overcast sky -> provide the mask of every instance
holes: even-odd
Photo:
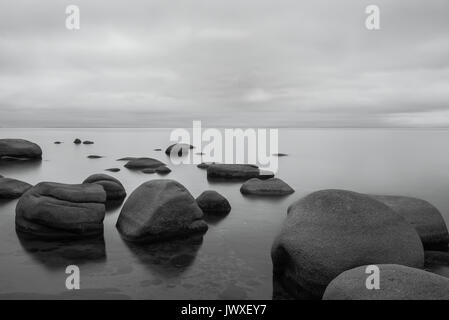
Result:
[[[56,0],[1,0],[0,5],[0,127],[191,127],[191,120],[203,120],[203,126],[295,127],[326,126],[415,126],[449,127],[449,0],[351,0],[347,1],[255,0],[160,0],[156,1],[126,0],[113,1],[105,0],[66,1]],[[381,31],[368,31],[365,27],[365,6],[376,3],[381,9]],[[65,7],[70,4],[78,5],[81,12],[81,30],[71,32],[65,28]]]

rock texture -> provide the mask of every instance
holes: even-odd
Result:
[[[42,151],[40,147],[36,144],[27,140],[21,139],[0,139],[0,158],[5,157],[19,158],[34,159],[42,159]]]
[[[28,190],[33,186],[25,182],[13,179],[8,178],[4,178],[0,175],[0,199],[15,199],[20,197],[21,196]]]
[[[187,144],[181,143],[177,143],[179,144],[174,144],[169,146],[165,151],[165,154],[169,156],[182,156],[188,154],[189,150],[194,148],[194,146]]]
[[[449,242],[449,234],[444,220],[440,212],[432,205],[428,202],[420,199],[408,197],[398,196],[372,195],[373,198],[384,203],[414,226],[420,237],[426,249],[431,249],[440,248],[444,250],[447,250]]]
[[[380,275],[379,290],[367,290],[366,285],[367,277],[366,266],[355,268],[344,272],[334,279],[328,286],[324,294],[323,299],[328,300],[449,300],[449,279],[429,272],[405,266],[392,264],[378,264]]]
[[[43,182],[28,190],[20,199],[16,208],[16,227],[17,231],[40,238],[55,239],[63,239],[82,238],[94,236],[102,236],[103,232],[103,221],[105,214],[105,209],[106,193],[101,185],[93,184],[88,184],[72,185],[49,182]]]
[[[202,193],[196,200],[198,205],[205,214],[218,215],[224,215],[228,214],[231,210],[231,206],[226,198],[217,192],[212,190],[207,190]]]
[[[87,140],[82,142],[84,143],[82,144],[89,145],[94,144],[94,142],[92,141]]]
[[[240,190],[242,194],[249,195],[272,196],[280,196],[289,195],[295,191],[286,183],[282,180],[277,178],[271,178],[266,180],[262,180],[257,178],[254,178],[247,181],[241,186]]]
[[[207,177],[213,179],[218,179],[241,180],[247,180],[253,178],[266,178],[266,179],[274,177],[274,174],[260,171],[257,166],[245,164],[211,164],[207,169]]]
[[[136,158],[128,161],[125,165],[126,168],[131,169],[142,169],[151,168],[155,169],[161,166],[165,166],[166,165],[162,162],[156,159],[150,158]]]
[[[207,231],[207,225],[203,219],[203,213],[190,193],[184,186],[174,180],[162,179],[157,179],[146,182],[137,188],[129,197],[126,201],[123,207],[117,222],[117,228],[125,239],[130,241],[153,242],[161,241],[183,237],[198,233],[203,233]]]
[[[76,144],[81,144],[82,142],[80,139],[76,138],[73,143]]]
[[[124,187],[121,182],[117,179],[111,176],[104,174],[93,174],[83,181],[83,184],[98,184],[102,186],[106,192],[107,200],[123,200],[126,196],[126,191]]]
[[[416,231],[405,219],[384,204],[366,195],[344,190],[322,190],[311,194],[294,203],[289,207],[288,214],[280,233],[275,240],[272,249],[272,257],[275,275],[279,276],[284,282],[290,286],[289,290],[293,295],[300,296],[302,291],[306,291],[316,297],[320,298],[329,282],[341,273],[357,266],[382,263],[400,264],[413,267],[422,268],[424,263],[424,253],[422,244]]]

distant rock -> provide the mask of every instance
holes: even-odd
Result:
[[[147,174],[153,174],[157,171],[156,170],[151,168],[146,168],[148,169],[144,169],[140,172]]]
[[[55,141],[54,144],[61,144],[63,142],[57,141]]]
[[[161,167],[157,167],[155,170],[156,173],[163,175],[167,174],[171,172],[171,169],[167,168],[169,167],[163,166],[159,166]]]
[[[253,178],[267,179],[274,177],[274,174],[270,172],[265,172],[261,171],[258,167],[254,165],[242,164],[211,164],[207,169],[207,178],[218,179],[243,180],[247,180]]]
[[[205,153],[203,152],[199,152],[194,154],[198,155],[205,155]]]
[[[103,156],[95,155],[88,155],[87,158],[92,159],[98,159],[103,158]]]
[[[73,143],[76,144],[81,144],[82,142],[80,139],[76,138]]]
[[[92,141],[87,140],[82,142],[84,143],[82,144],[89,145],[94,144],[94,142]]]
[[[432,205],[428,202],[420,199],[408,197],[398,196],[372,195],[375,199],[382,202],[388,206],[394,211],[403,217],[407,221],[414,226],[420,237],[426,249],[440,249],[444,251],[448,250],[449,238],[449,234],[444,220],[440,212]]]
[[[166,165],[162,162],[156,159],[150,158],[134,158],[136,159],[132,159],[125,164],[125,167],[129,169],[140,169],[153,168],[155,169],[161,166],[165,166]]]
[[[383,263],[400,264],[413,267],[422,268],[424,264],[424,253],[422,244],[416,231],[407,221],[389,207],[367,195],[343,190],[322,190],[311,194],[294,203],[289,207],[287,217],[279,234],[275,239],[272,249],[273,271],[275,276],[290,292],[294,296],[300,297],[304,291],[319,299],[330,281],[343,272],[358,266]]]
[[[118,159],[115,161],[128,161],[132,160],[139,159],[139,157],[125,157],[123,158]]]
[[[334,279],[327,287],[323,297],[324,300],[449,300],[449,279],[429,272],[401,265],[389,264],[379,264],[378,266],[380,273],[380,284],[379,289],[368,290],[366,286],[367,277],[366,266],[358,267],[344,272]]]
[[[266,180],[262,180],[257,178],[253,178],[248,180],[241,186],[240,190],[242,194],[249,195],[272,196],[280,196],[289,195],[295,191],[286,183],[282,180],[277,178],[270,178]]]
[[[207,190],[202,193],[196,200],[198,205],[205,214],[220,215],[226,215],[231,211],[231,207],[227,199],[217,192],[212,190]]]
[[[105,171],[114,172],[118,172],[122,169],[118,168],[108,168],[110,169],[105,169]]]
[[[282,157],[288,156],[288,154],[282,153],[274,153],[273,156]]]
[[[15,158],[32,159],[42,159],[42,151],[40,147],[36,144],[27,140],[21,139],[0,139],[0,158],[5,157]]]
[[[131,241],[139,241],[152,242],[161,241],[188,236],[193,234],[206,232],[208,227],[203,218],[203,213],[190,193],[184,186],[174,180],[158,179],[146,182],[137,188],[129,197],[126,201],[122,209],[117,222],[117,228],[125,239]]]
[[[0,175],[0,199],[15,199],[20,197],[21,196],[28,190],[33,186],[29,184],[28,183],[13,179],[8,178],[4,178]]]
[[[174,144],[169,146],[165,151],[165,154],[171,156],[182,156],[188,154],[189,150],[194,148],[194,146],[187,144],[181,143],[177,143],[179,144]]]
[[[215,162],[203,163],[205,162],[198,164],[197,167],[201,169],[207,169],[210,165],[215,164]]]
[[[111,176],[104,174],[94,174],[83,180],[83,184],[89,183],[101,185],[105,191],[107,196],[107,200],[123,200],[126,196],[126,192],[124,187],[121,182],[117,179]]]
[[[154,149],[154,151],[162,151],[162,149],[161,148],[158,148]]]
[[[92,237],[101,237],[103,234],[103,221],[105,214],[105,209],[106,193],[101,185],[95,184],[85,184],[73,185],[49,182],[41,182],[29,190],[20,198],[16,208],[16,230],[20,232],[41,238],[54,239],[68,239]]]

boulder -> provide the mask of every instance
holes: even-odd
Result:
[[[105,209],[106,193],[101,185],[95,184],[85,184],[73,185],[50,182],[41,182],[26,192],[20,199],[16,207],[16,230],[25,234],[40,238],[53,239],[71,239],[91,237],[99,237],[103,235],[103,221],[105,214]]]
[[[447,250],[449,242],[449,234],[444,220],[440,212],[432,205],[428,202],[420,199],[408,197],[398,196],[372,195],[375,199],[382,202],[388,206],[394,211],[403,217],[407,221],[414,226],[420,237],[425,249],[438,249]]]
[[[163,175],[167,174],[171,172],[171,169],[167,168],[169,167],[163,166],[159,166],[161,167],[157,167],[155,170],[156,173]]]
[[[32,185],[28,184],[28,183],[13,179],[8,178],[4,178],[0,175],[0,199],[14,199],[18,198],[23,195],[26,191],[32,187]]]
[[[0,139],[0,158],[5,157],[17,158],[32,159],[42,159],[42,151],[40,147],[36,144],[27,140],[21,139]]]
[[[202,193],[196,200],[198,205],[205,214],[220,215],[226,215],[231,211],[231,207],[227,199],[217,192],[212,190],[207,190]]]
[[[151,168],[155,169],[161,166],[165,166],[165,164],[160,161],[156,159],[150,158],[134,158],[136,159],[129,160],[125,165],[126,168],[131,169],[142,169]]]
[[[289,195],[295,191],[286,183],[282,180],[277,178],[271,178],[266,180],[262,180],[257,178],[253,178],[248,180],[241,186],[240,190],[242,194],[249,195],[274,196],[280,196]]]
[[[107,200],[123,200],[126,196],[126,192],[124,187],[121,182],[117,179],[111,176],[104,174],[93,174],[83,181],[83,184],[90,183],[94,184],[98,184],[102,186],[106,192]]]
[[[165,150],[165,154],[171,156],[182,156],[188,154],[188,152],[189,150],[195,148],[192,145],[183,143],[179,143],[171,145]]]
[[[381,264],[377,265],[380,273],[379,280],[379,289],[367,289],[366,284],[368,275],[366,272],[366,266],[358,267],[344,272],[334,279],[328,286],[325,291],[323,298],[325,300],[449,300],[449,279],[426,271],[401,265],[391,264]]]
[[[81,144],[82,142],[80,139],[76,138],[73,143],[76,144]]]
[[[87,140],[82,142],[84,143],[82,144],[89,145],[94,144],[94,142],[92,141]]]
[[[241,180],[247,180],[253,178],[266,178],[266,179],[274,177],[273,173],[264,172],[260,170],[257,166],[253,165],[243,164],[211,164],[207,169],[207,177],[213,179],[218,179]]]
[[[342,272],[358,266],[382,263],[400,264],[413,267],[422,268],[424,264],[424,252],[422,244],[416,231],[407,221],[389,207],[367,195],[343,190],[321,190],[313,193],[292,204],[289,208],[287,217],[278,236],[275,240],[272,249],[273,270],[275,275],[288,287],[292,295],[301,296],[304,291],[315,297],[320,298],[329,282]]]
[[[184,237],[195,234],[206,232],[208,227],[203,218],[203,213],[190,193],[183,185],[173,180],[163,179],[158,179],[145,182],[135,190],[133,192],[126,201],[121,211],[116,225],[119,231],[127,241],[154,242]]]

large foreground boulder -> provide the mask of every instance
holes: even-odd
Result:
[[[129,160],[125,165],[126,168],[131,169],[139,169],[154,168],[154,169],[165,165],[164,163],[156,159],[150,158],[136,158]]]
[[[126,196],[126,191],[124,187],[121,182],[117,179],[113,177],[106,174],[93,174],[84,180],[82,184],[88,184],[92,183],[101,185],[105,191],[107,196],[107,200],[123,200]]]
[[[379,289],[367,289],[366,282],[369,275],[366,272],[366,266],[355,268],[342,273],[329,284],[324,294],[323,299],[328,300],[449,300],[449,279],[429,272],[400,265],[390,264],[382,264],[378,265],[379,271]]]
[[[277,178],[271,178],[266,180],[262,180],[257,178],[254,178],[247,181],[241,186],[240,190],[242,194],[248,195],[271,196],[280,196],[289,195],[295,191],[286,183],[282,180]]]
[[[25,193],[20,199],[16,208],[16,231],[41,238],[56,239],[61,239],[84,238],[92,236],[102,236],[103,232],[103,221],[105,214],[105,208],[106,194],[102,186],[95,184],[85,184],[73,185],[49,182],[43,182],[38,184]]]
[[[274,269],[274,275],[289,286],[289,291],[296,296],[301,296],[303,291],[310,293],[314,297],[320,298],[329,282],[342,272],[363,265],[386,263],[400,264],[420,268],[424,265],[424,253],[422,244],[416,231],[405,219],[384,204],[366,195],[343,190],[322,190],[311,194],[296,202],[289,207],[288,214],[280,233],[275,240],[272,249],[272,257]]]
[[[188,154],[189,150],[195,148],[192,145],[183,143],[178,143],[176,144],[171,145],[165,150],[165,154],[169,156],[178,156],[180,157],[185,155]]]
[[[42,159],[42,151],[40,147],[36,144],[27,140],[21,139],[0,139],[0,158],[5,157],[19,158],[34,159]]]
[[[203,213],[190,193],[184,186],[174,180],[162,179],[158,179],[145,182],[135,190],[133,192],[126,201],[122,209],[117,222],[117,228],[126,240],[132,241],[151,242],[161,241],[176,238],[185,237],[197,233],[204,233],[208,228],[203,219]]]
[[[226,215],[231,211],[231,207],[227,199],[223,196],[217,192],[212,190],[207,190],[202,193],[196,200],[198,205],[205,214],[216,215]]]
[[[267,172],[261,171],[258,167],[254,165],[242,164],[211,164],[207,169],[207,177],[213,179],[218,179],[241,180],[247,180],[253,178],[267,179],[274,177],[274,174]]]
[[[25,182],[9,178],[4,178],[0,176],[0,199],[15,199],[23,195],[26,191],[32,187],[33,186]]]
[[[413,225],[418,233],[426,249],[435,249],[440,248],[444,250],[448,250],[449,238],[449,234],[444,220],[440,212],[432,205],[427,201],[415,198],[398,196],[372,195],[373,198],[384,203],[400,215],[407,221]]]

